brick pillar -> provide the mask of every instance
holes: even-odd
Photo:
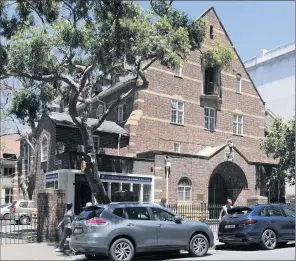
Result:
[[[43,189],[38,193],[37,200],[37,206],[38,212],[37,219],[38,217],[37,234],[37,242],[57,242],[59,239],[59,232],[57,229],[58,224],[63,218],[65,211],[66,198],[66,194],[64,190],[47,189]]]
[[[12,197],[12,201],[18,201],[19,199],[19,180],[18,167],[18,163],[16,160],[15,169],[15,173],[13,179],[13,186]]]

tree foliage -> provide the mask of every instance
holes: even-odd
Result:
[[[148,87],[149,82],[145,74],[146,70],[156,61],[166,66],[173,67],[183,64],[190,52],[200,48],[205,35],[205,24],[202,19],[192,20],[184,13],[172,7],[172,1],[158,0],[150,0],[152,9],[144,10],[134,1],[109,0],[19,0],[14,1],[2,0],[0,4],[0,35],[8,41],[0,46],[0,80],[11,77],[29,82],[23,90],[15,94],[11,109],[12,113],[33,126],[38,118],[39,111],[59,93],[66,94],[70,116],[81,132],[85,147],[85,157],[87,165],[85,173],[97,201],[107,197],[106,193],[97,173],[97,166],[92,136],[92,132],[98,128],[114,108],[122,101],[137,91]],[[87,123],[87,119],[95,103],[105,98],[101,85],[101,80],[110,75],[119,77],[122,86],[129,85],[130,89],[109,106],[99,119],[91,127]],[[212,53],[212,59],[221,64],[226,63],[225,54],[219,55],[220,49]]]
[[[280,118],[276,118],[273,123],[268,129],[268,135],[262,140],[261,144],[261,148],[268,156],[278,160],[278,167],[274,168],[272,174],[275,177],[286,175],[285,176],[290,183],[291,184],[295,184],[295,117],[289,121],[285,122]]]

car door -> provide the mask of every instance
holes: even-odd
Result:
[[[184,222],[178,223],[180,224],[175,223],[174,215],[164,210],[165,209],[155,207],[155,208],[151,207],[151,211],[153,215],[155,221],[154,221],[157,225],[157,242],[159,247],[164,248],[173,248],[181,246],[185,246],[188,245],[188,229],[185,223]]]
[[[272,205],[267,207],[268,215],[269,217],[268,222],[269,226],[270,226],[275,229],[278,235],[278,239],[280,240],[282,239],[286,241],[289,236],[289,229],[288,222],[286,221],[282,211],[279,205]]]
[[[288,228],[287,235],[287,239],[293,241],[295,240],[295,209],[292,207],[288,206],[284,205],[286,206],[282,206],[282,209],[284,213],[286,224]]]
[[[155,222],[151,218],[147,207],[134,206],[132,207],[125,207],[127,218],[126,222],[125,220],[125,225],[128,229],[128,233],[136,240],[137,250],[142,251],[140,250],[152,249],[157,247],[157,226]]]

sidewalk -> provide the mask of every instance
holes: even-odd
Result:
[[[19,244],[1,245],[1,249],[0,260],[86,260],[84,255],[74,255],[69,251],[65,251],[65,253],[55,253],[56,244],[44,243],[32,243],[30,244]],[[214,234],[215,238],[215,245],[220,245],[217,239],[217,234]]]

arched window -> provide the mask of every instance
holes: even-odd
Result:
[[[183,178],[179,181],[178,186],[178,201],[191,201],[192,199],[192,185],[191,181],[187,178]]]
[[[238,74],[236,76],[236,91],[237,93],[241,93],[241,76],[242,75]]]
[[[42,140],[41,147],[41,160],[42,162],[46,162],[48,159],[48,140],[46,135],[44,135]]]

